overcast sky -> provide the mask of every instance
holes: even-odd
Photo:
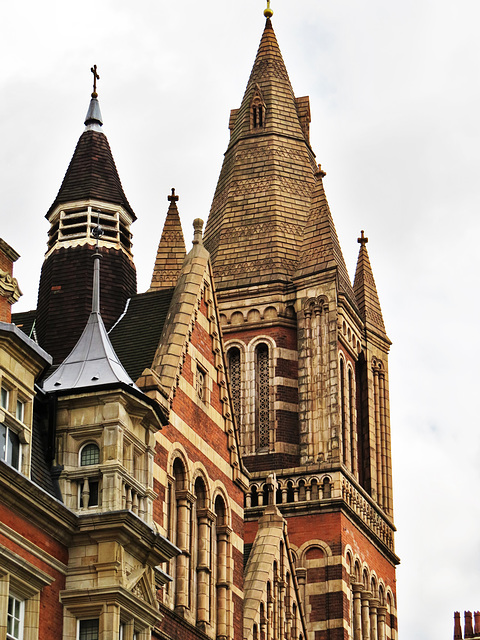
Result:
[[[325,185],[348,268],[353,277],[360,230],[364,228],[389,337],[393,340],[390,362],[390,381],[397,536],[400,640],[436,640],[453,637],[453,610],[480,609],[479,390],[478,366],[480,337],[478,287],[479,272],[480,146],[480,3],[476,0],[364,0],[272,0],[274,26],[296,96],[310,95],[312,116],[311,135],[313,149],[327,174]],[[0,51],[0,194],[2,210],[1,236],[22,255],[14,270],[24,294],[14,310],[34,309],[48,228],[44,215],[54,199],[82,130],[91,90],[91,66],[97,63],[100,76],[98,90],[104,125],[127,197],[139,219],[132,228],[140,291],[148,287],[171,188],[176,187],[188,247],[193,236],[191,221],[198,216],[206,221],[227,142],[229,109],[239,107],[264,25],[262,0],[165,1],[87,0],[80,2],[26,0],[2,4]]]

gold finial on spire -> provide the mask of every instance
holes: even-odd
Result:
[[[273,11],[270,7],[270,0],[267,0],[267,7],[264,11],[264,16],[267,18],[271,18],[273,15]]]
[[[97,72],[97,65],[94,65],[91,69],[94,78],[93,85],[93,91],[91,95],[92,98],[97,98],[98,96],[96,89],[96,83],[97,79],[101,79]]]

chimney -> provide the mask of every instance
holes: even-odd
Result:
[[[11,323],[11,305],[15,303],[22,294],[19,288],[17,280],[13,276],[13,263],[19,258],[19,254],[2,239],[0,237],[0,321],[8,323]]]
[[[460,613],[455,611],[454,616],[454,637],[453,635],[454,640],[463,640],[463,636],[462,631],[460,619]]]
[[[474,614],[474,634],[476,635],[480,635],[480,613],[479,611],[475,611]]]
[[[472,638],[474,637],[472,621],[472,613],[469,611],[465,611],[464,637],[465,639],[468,638]]]

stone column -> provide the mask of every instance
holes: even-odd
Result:
[[[375,599],[370,599],[370,630],[371,634],[370,636],[371,640],[379,640],[378,635],[378,620],[377,613],[378,609],[379,601]]]
[[[381,605],[377,607],[378,629],[378,640],[386,640],[386,621],[387,609],[385,605]]]
[[[222,525],[217,527],[216,531],[217,535],[217,570],[216,593],[216,606],[217,640],[226,640],[229,636],[229,601],[228,594],[230,587],[228,576],[229,560],[229,541],[231,530],[227,525]]]
[[[190,568],[190,559],[191,553],[190,544],[191,510],[194,497],[188,491],[184,490],[176,493],[177,503],[177,518],[176,527],[177,533],[176,540],[176,544],[182,552],[177,558],[176,567],[176,582],[175,605],[175,611],[181,615],[185,615],[185,611],[189,608]]]
[[[353,618],[352,622],[353,632],[353,640],[362,640],[362,599],[363,585],[353,582],[351,585],[353,597]]]
[[[370,591],[363,591],[361,599],[362,619],[362,640],[371,640],[370,614],[370,599],[372,595]]]
[[[214,520],[215,514],[207,509],[199,509],[197,512],[198,523],[197,534],[198,539],[197,542],[197,625],[204,627],[210,622],[210,587],[211,565],[211,525]]]

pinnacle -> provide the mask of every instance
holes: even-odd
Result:
[[[364,237],[364,232],[362,231],[361,236],[358,240],[360,246],[353,288],[355,296],[359,309],[362,318],[368,327],[375,330],[383,336],[387,337],[378,295],[371,265],[366,245],[369,239]]]
[[[156,259],[149,291],[168,288],[176,285],[181,268],[186,255],[185,243],[178,210],[176,204],[179,198],[175,193],[175,189],[172,188],[172,193],[168,198],[170,204],[168,210],[161,237],[158,247]]]
[[[319,165],[316,175],[316,181],[312,194],[311,207],[304,233],[302,249],[295,278],[302,277],[330,270],[337,270],[338,280],[339,291],[345,294],[354,302],[355,298],[348,273],[324,189],[323,178],[326,174]]]

